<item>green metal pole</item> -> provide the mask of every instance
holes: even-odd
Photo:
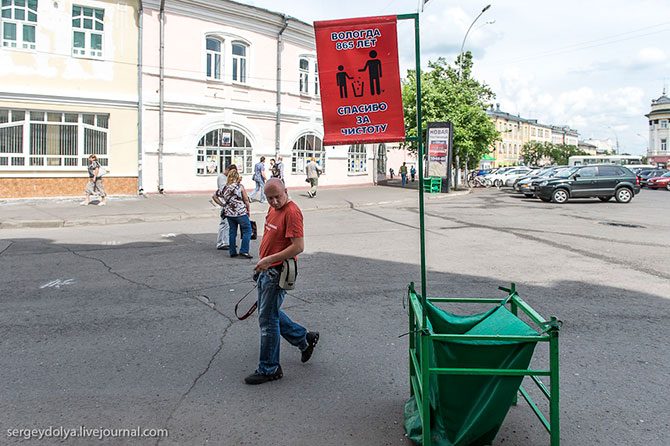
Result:
[[[412,377],[415,376],[417,371],[414,369],[414,365],[411,354],[413,350],[416,351],[416,344],[415,340],[417,336],[415,332],[416,329],[415,318],[416,317],[414,312],[412,302],[408,302],[409,310],[409,352],[408,356],[409,366],[409,370],[410,372],[409,377],[410,397],[414,395],[414,391],[412,383]],[[408,300],[412,298],[410,297],[408,292]]]
[[[423,183],[424,175],[424,164],[423,160],[424,156],[422,127],[421,74],[420,39],[420,34],[419,13],[403,14],[395,16],[400,20],[405,19],[413,19],[415,24],[415,60],[416,82],[416,106],[417,110],[416,115],[417,137],[416,136],[418,161],[419,167],[419,200],[420,222],[421,279],[421,302],[423,310],[422,325],[426,327],[426,312],[425,310],[427,299],[425,240],[424,197]],[[407,140],[414,140],[412,137]]]
[[[424,334],[420,333],[421,352],[422,354],[420,360],[422,388],[421,395],[421,407],[420,407],[422,426],[422,446],[432,446],[432,438],[430,424],[431,424],[430,409],[430,403],[431,399],[430,394],[430,365],[428,352],[429,344],[432,340]]]
[[[422,324],[425,328],[427,318],[425,310],[427,299],[425,240],[424,197],[423,183],[424,175],[424,153],[422,127],[421,74],[420,39],[420,32],[419,13],[413,14],[405,14],[397,15],[397,19],[413,19],[415,24],[415,60],[416,82],[416,105],[417,109],[416,116],[417,135],[416,139],[417,145],[417,153],[419,168],[419,200],[420,222],[420,240],[421,262],[421,301],[423,310],[422,320]],[[412,137],[407,139],[413,140]]]
[[[422,121],[420,40],[420,34],[419,13],[398,15],[397,19],[413,19],[415,26],[415,60],[416,82],[416,103],[417,113],[416,117],[417,133],[417,153],[419,168],[419,201],[420,223],[421,285],[422,329],[427,328],[427,313],[426,309],[427,297],[425,238],[424,198],[423,181],[424,177]],[[422,415],[422,428],[423,446],[431,446],[430,417],[430,377],[428,351],[429,343],[433,341],[422,332],[419,336],[420,360],[422,391],[420,411]]]
[[[549,332],[550,336],[550,397],[550,442],[551,446],[560,446],[560,415],[559,392],[559,328],[554,328]],[[556,321],[556,317],[551,317],[552,321]]]

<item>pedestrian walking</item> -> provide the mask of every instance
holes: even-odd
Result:
[[[318,178],[322,172],[320,168],[316,162],[316,158],[312,157],[306,166],[306,173],[307,177],[306,181],[310,183],[311,188],[307,193],[310,198],[314,198],[316,196],[318,184]]]
[[[304,249],[303,215],[298,205],[289,199],[286,187],[279,179],[270,179],[266,185],[265,191],[270,207],[266,216],[265,229],[259,251],[259,260],[255,267],[257,273],[259,322],[260,330],[260,348],[259,363],[255,372],[245,378],[245,383],[251,385],[261,384],[282,378],[283,372],[280,363],[280,342],[282,337],[301,351],[301,362],[305,363],[310,359],[319,339],[319,333],[310,331],[292,320],[280,309],[285,297],[285,290],[280,287],[281,283],[280,278],[284,261],[297,261],[297,257]]]
[[[390,178],[391,179],[395,178],[394,177],[394,170],[393,168],[389,168]]]
[[[249,252],[252,229],[251,222],[249,218],[250,210],[250,202],[246,192],[241,184],[241,178],[237,169],[228,171],[226,184],[220,193],[214,194],[213,199],[217,204],[223,207],[223,212],[228,220],[229,228],[229,251],[230,257],[240,257],[248,259],[254,258]],[[240,249],[238,254],[236,241],[238,226],[240,227],[242,232]]]
[[[220,215],[220,221],[217,234],[216,249],[221,250],[225,250],[229,249],[229,224],[222,205]],[[232,170],[238,171],[235,164],[232,164],[224,168],[224,170],[217,178],[217,190],[212,198],[217,203],[217,197],[220,197],[227,182],[227,175]]]
[[[406,185],[407,181],[407,176],[408,170],[406,164],[406,162],[403,162],[402,166],[399,168],[399,172],[401,176],[401,184],[403,188]]]
[[[260,201],[258,202],[265,203],[267,198],[265,197],[264,188],[266,180],[265,169],[265,157],[263,155],[260,160],[254,167],[253,180],[255,181],[256,187],[254,191],[251,195],[251,200]]]
[[[284,182],[285,180],[284,173],[284,169],[283,158],[280,156],[278,156],[277,161],[275,168],[278,174],[277,178],[278,178]]]
[[[104,174],[95,154],[91,154],[88,158],[89,165],[88,166],[88,170],[89,180],[84,191],[86,195],[86,199],[79,204],[82,205],[89,205],[91,200],[91,196],[96,193],[100,196],[101,201],[97,204],[101,206],[106,205],[106,195],[103,184],[103,180],[102,178]]]
[[[410,169],[410,174],[412,183],[413,182],[415,182],[416,172],[417,172],[415,166],[412,165]]]

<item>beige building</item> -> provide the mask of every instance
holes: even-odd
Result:
[[[649,114],[645,115],[649,120],[649,146],[647,155],[648,159],[651,163],[666,166],[670,166],[670,99],[664,90],[662,96],[651,102],[651,110]]]
[[[491,107],[487,112],[487,114],[494,124],[497,130],[500,134],[500,140],[496,141],[492,149],[492,154],[495,158],[494,167],[517,165],[521,162],[520,156],[523,145],[528,142],[533,141],[544,143],[550,143],[554,142],[553,126],[542,124],[535,120],[527,119],[500,110],[499,104],[496,104],[496,108]],[[565,127],[561,127],[566,135],[563,139],[577,146],[578,134],[575,130]]]
[[[519,164],[519,155],[524,142],[528,140],[528,133],[529,129],[526,120],[517,115],[513,115],[500,110],[499,104],[496,104],[495,110],[492,108],[487,111],[488,116],[493,122],[497,131],[500,133],[500,140],[494,142],[494,146],[492,149],[492,156],[496,158],[492,165],[495,167],[515,165]]]
[[[137,189],[138,134],[137,130],[138,92],[137,57],[138,51],[137,2],[126,0],[109,1],[101,0],[39,2],[35,0],[2,0],[0,19],[0,86],[0,197],[50,196],[83,194],[87,176],[87,157],[94,152],[110,172],[105,181],[108,193],[135,193]]]
[[[579,146],[579,134],[576,130],[572,129],[568,126],[551,126],[552,143],[558,145],[564,145]]]

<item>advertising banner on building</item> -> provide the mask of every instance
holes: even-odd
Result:
[[[358,143],[405,141],[405,133],[398,58],[396,16],[362,18],[314,22],[316,40],[319,80],[324,130],[323,145],[342,145]]]
[[[449,122],[429,122],[427,125],[427,176],[444,178],[448,181],[443,182],[448,189],[451,171],[450,167],[452,158],[452,124]]]

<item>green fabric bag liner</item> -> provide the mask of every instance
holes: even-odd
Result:
[[[440,446],[475,446],[491,444],[501,426],[519,388],[523,377],[455,375],[443,375],[431,374],[429,391],[432,445]],[[430,367],[452,368],[528,369],[537,342],[481,341],[459,341],[432,341],[428,350]],[[435,334],[500,335],[529,336],[538,336],[537,332],[502,305],[480,314],[461,316],[446,312],[427,301],[426,312],[429,326]],[[409,438],[417,444],[422,444],[422,429],[418,406],[415,398],[411,397],[404,406],[405,430]],[[417,351],[418,357],[421,334],[415,332]]]

